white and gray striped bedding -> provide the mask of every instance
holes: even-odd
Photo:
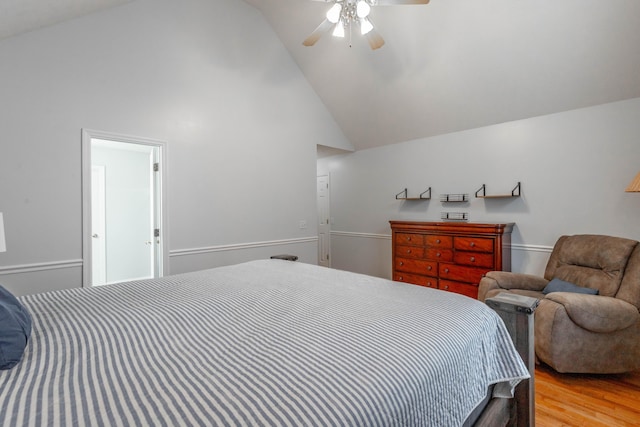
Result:
[[[482,399],[489,385],[506,381],[513,385],[528,374],[498,316],[482,303],[454,294],[296,262],[265,260],[151,280],[95,288],[58,291],[20,298],[34,318],[32,337],[22,362],[13,370],[0,372],[0,425],[157,426],[200,425],[251,426],[458,426]]]

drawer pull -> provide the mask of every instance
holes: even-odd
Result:
[[[441,242],[440,238],[439,240],[438,238],[436,241],[437,244],[440,244]]]
[[[406,239],[407,241],[411,241],[411,237],[407,237]]]
[[[475,242],[470,242],[470,246],[473,247],[475,246]]]
[[[411,249],[408,249],[407,252],[409,255],[411,253]]]
[[[471,262],[475,262],[475,257],[471,257],[470,260]]]
[[[436,255],[437,257],[441,257],[441,253],[438,252]]]
[[[427,268],[428,271],[431,271],[432,270],[432,266],[429,265]]]
[[[449,289],[449,286],[447,285],[445,285],[444,289],[447,290]]]
[[[404,264],[401,260],[399,263],[400,266],[403,266]]]
[[[445,268],[444,271],[445,273],[449,273],[449,269],[447,268]]]
[[[399,276],[399,281],[403,281],[403,277],[401,276]]]
[[[427,287],[432,287],[432,283],[431,282],[427,282],[427,286],[426,284]]]

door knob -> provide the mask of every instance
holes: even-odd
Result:
[[[93,234],[92,236],[93,238],[97,238],[100,236],[97,234]]]

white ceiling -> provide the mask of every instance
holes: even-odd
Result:
[[[380,49],[371,51],[365,40],[354,33],[351,48],[347,40],[334,38],[326,33],[314,47],[304,47],[301,43],[323,19],[330,4],[309,0],[245,0],[263,13],[348,138],[357,149],[367,148],[631,98],[640,97],[640,0],[432,0],[428,5],[380,6],[372,8],[371,19],[387,43]],[[133,0],[0,0],[0,38],[4,38]]]
[[[0,0],[0,39],[2,39],[36,29],[51,25],[70,19],[128,2],[133,0]]]
[[[330,4],[307,0],[244,0],[261,10],[344,132],[357,149],[383,145],[636,97],[640,97],[640,0],[433,0],[427,5],[381,6],[372,8],[371,19],[387,44],[373,52],[362,37],[354,35],[351,49],[346,41],[326,35],[313,47],[304,47],[301,43],[323,19]]]

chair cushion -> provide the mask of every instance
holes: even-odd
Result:
[[[17,299],[17,298],[0,285],[0,370],[12,369],[21,359],[27,344],[31,332],[32,322],[31,317],[27,310]]]
[[[552,292],[569,292],[586,294],[597,295],[598,293],[598,289],[594,289],[582,287],[569,282],[564,281],[557,278],[555,278],[550,281],[542,291],[543,294],[548,294]]]
[[[586,330],[597,333],[610,333],[628,328],[636,324],[640,319],[640,314],[635,306],[624,301],[615,298],[574,293],[560,292],[555,292],[547,295],[544,299],[548,302],[551,301],[562,306],[571,320],[577,325]],[[570,329],[564,332],[568,333],[567,339],[572,339]],[[553,339],[559,339],[558,335]]]

